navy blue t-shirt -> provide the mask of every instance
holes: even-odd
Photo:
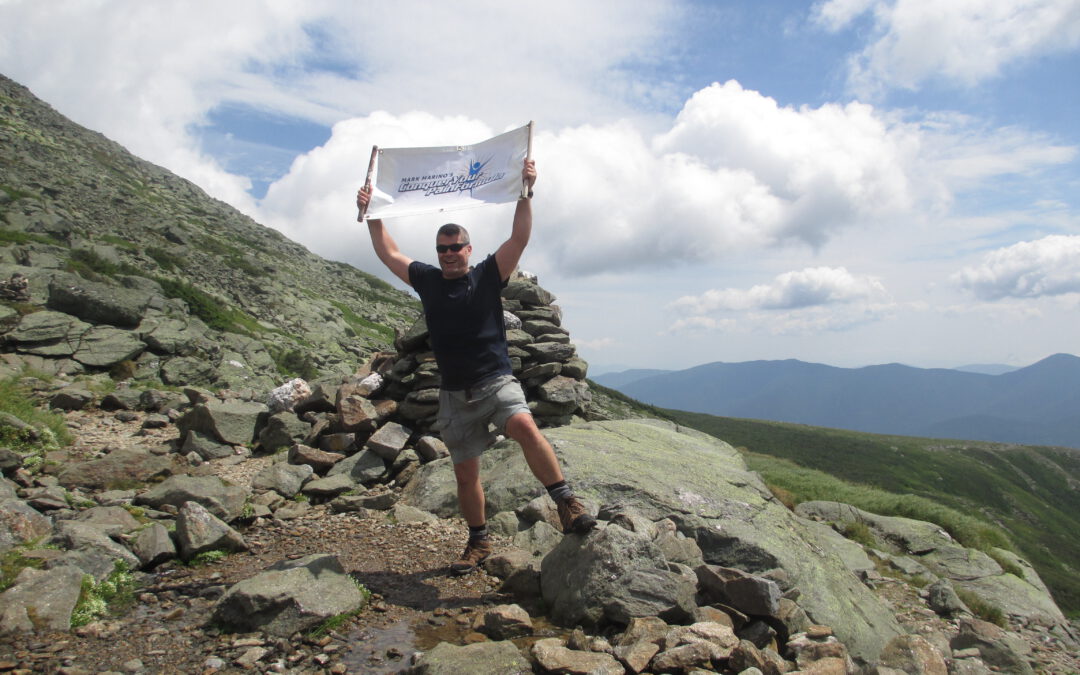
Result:
[[[444,279],[441,269],[419,261],[413,261],[409,267],[410,283],[421,299],[431,343],[442,378],[442,388],[452,390],[465,389],[493,376],[512,374],[507,345],[500,293],[506,283],[502,281],[494,255],[489,255],[485,260],[470,269],[466,275],[455,279]]]

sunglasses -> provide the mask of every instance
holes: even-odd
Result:
[[[457,253],[459,252],[470,243],[466,242],[464,243],[455,243],[446,245],[442,244],[436,245],[436,251],[440,254],[450,251]]]

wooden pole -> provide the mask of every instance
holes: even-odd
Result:
[[[527,149],[526,160],[531,159],[532,155],[533,126],[534,122],[531,120],[528,124]],[[528,197],[528,188],[523,178],[522,182],[521,193],[521,197]]]
[[[371,181],[374,170],[378,149],[377,145],[373,145],[369,161],[364,187],[370,192],[371,188]],[[366,217],[367,205],[360,214],[359,220],[363,221]]]

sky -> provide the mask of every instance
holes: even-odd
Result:
[[[365,226],[356,222],[355,193],[364,180],[371,147],[470,145],[533,120],[536,170],[533,237],[520,265],[557,297],[564,323],[593,374],[629,368],[683,369],[708,362],[795,359],[846,367],[896,362],[924,368],[992,363],[1025,366],[1055,353],[1080,351],[1080,0],[551,0],[541,3],[332,0],[286,1],[0,0],[0,69],[71,119],[103,134],[327,258],[344,261],[404,288],[375,258]],[[456,212],[452,218],[470,229],[476,257],[493,251],[509,235],[513,204]],[[445,215],[390,219],[385,223],[407,256],[435,263],[434,232]]]

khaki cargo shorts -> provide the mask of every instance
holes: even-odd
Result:
[[[454,464],[480,456],[492,443],[497,433],[505,433],[505,424],[510,417],[521,412],[530,412],[524,393],[520,384],[512,375],[495,376],[467,390],[440,390],[440,408],[434,428],[439,431]]]

